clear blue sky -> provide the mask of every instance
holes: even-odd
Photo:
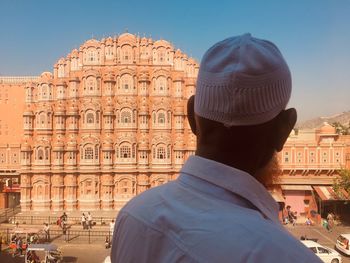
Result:
[[[130,33],[137,33],[157,39],[162,38],[171,42],[178,48],[200,61],[203,54],[212,44],[227,37],[249,32],[258,37],[268,39],[277,44],[287,60],[293,75],[293,93],[290,105],[296,107],[299,113],[299,121],[318,116],[325,116],[350,110],[350,0],[311,0],[271,1],[267,0],[255,1],[204,1],[179,0],[173,1],[137,1],[133,0],[113,1],[87,1],[62,0],[58,1],[28,0],[0,0],[0,75],[37,75],[44,71],[52,71],[53,65],[60,57],[65,56],[72,50],[93,36],[97,39],[107,36],[123,33],[127,28]]]

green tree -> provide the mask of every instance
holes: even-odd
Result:
[[[339,177],[335,179],[334,178],[333,187],[334,189],[337,194],[341,197],[345,199],[345,197],[341,190],[345,190],[346,192],[350,194],[350,170],[346,169],[342,169],[340,170],[339,171]]]
[[[350,126],[348,126],[344,125],[339,122],[334,122],[331,124],[334,128],[335,126],[336,132],[337,134],[346,135],[350,134],[349,133],[349,130]]]

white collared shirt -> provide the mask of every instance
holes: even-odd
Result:
[[[126,204],[117,217],[113,238],[111,257],[113,263],[146,262],[152,263],[195,262],[225,263],[230,262],[280,262],[286,263],[293,262],[304,263],[322,262],[314,254],[299,241],[290,235],[278,221],[278,206],[266,189],[250,175],[242,171],[217,162],[196,156],[191,156],[185,164],[176,180],[149,190],[139,195]]]

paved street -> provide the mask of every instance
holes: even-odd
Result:
[[[110,249],[105,249],[103,240],[94,242],[94,244],[85,244],[77,240],[70,243],[65,243],[62,239],[58,239],[53,242],[58,245],[63,252],[64,258],[64,262],[75,263],[102,263],[105,257],[110,254]],[[334,248],[336,239],[340,233],[350,233],[350,227],[344,227],[338,226],[331,232],[329,232],[323,228],[319,226],[310,226],[312,227],[304,226],[287,226],[288,231],[299,240],[301,236],[305,235],[310,238],[317,238],[319,243],[330,248]],[[23,262],[23,258],[14,259],[10,257],[5,258],[4,256],[0,256],[0,262],[2,263]],[[342,255],[343,261],[345,263],[350,263],[350,257],[348,256]]]
[[[58,244],[60,247],[63,253],[64,257],[64,262],[75,263],[103,263],[104,260],[106,256],[110,254],[110,249],[105,249],[104,244],[89,244],[91,245],[85,244],[61,244]]]
[[[103,263],[106,256],[110,254],[110,249],[105,249],[104,244],[78,244],[56,243],[62,251],[64,257],[62,262],[69,263]],[[17,257],[13,258],[8,255],[0,254],[0,263],[24,263],[24,257]]]
[[[288,225],[287,229],[299,240],[301,236],[306,235],[310,238],[317,238],[319,243],[330,248],[334,249],[337,237],[342,233],[350,233],[350,227],[344,227],[338,226],[334,228],[332,232],[328,232],[327,230],[320,226],[297,226],[293,227]],[[348,256],[342,255],[343,263],[350,263],[350,256]]]

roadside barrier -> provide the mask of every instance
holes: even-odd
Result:
[[[95,230],[91,229],[85,230],[72,229],[71,226],[68,226],[65,234],[62,229],[54,229],[50,230],[50,242],[57,240],[62,241],[69,243],[86,243],[90,244],[95,243],[104,243],[104,242],[108,236],[108,240],[111,240],[111,232],[108,230]],[[6,244],[10,244],[11,239],[13,235],[14,228],[10,228],[0,228],[0,237]],[[42,230],[41,230],[34,234],[37,238],[36,243],[43,243],[47,242],[44,235]],[[17,234],[18,237],[19,235],[25,243],[26,241],[25,239],[29,237],[21,234]]]
[[[59,217],[60,216],[49,216],[27,215],[29,216],[24,215],[20,215],[12,214],[14,215],[7,217],[6,221],[2,221],[2,223],[6,223],[15,224],[18,222],[18,224],[23,225],[41,225],[45,223],[47,223],[50,225],[54,225],[56,224]],[[108,226],[111,221],[116,219],[114,218],[116,217],[98,217],[94,216],[93,219],[93,224],[96,225],[105,226],[103,225]],[[69,216],[67,222],[70,225],[80,225],[81,223],[81,217],[79,216],[75,217]]]

